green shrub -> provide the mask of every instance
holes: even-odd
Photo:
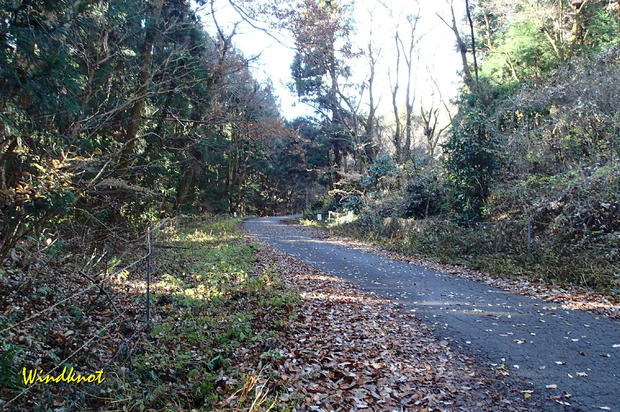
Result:
[[[359,214],[362,209],[364,203],[362,197],[359,195],[352,195],[348,197],[347,197],[343,204],[343,210],[348,211],[350,211],[356,214]]]
[[[394,177],[400,175],[400,171],[389,155],[382,155],[377,158],[369,169],[368,174],[362,181],[362,186],[368,189],[374,189],[384,185],[384,181],[391,177]]]
[[[404,193],[403,206],[401,214],[404,217],[409,218],[413,217],[418,218],[424,218],[437,215],[444,211],[447,200],[447,196],[445,183],[437,171],[432,170],[420,172],[410,178],[406,185]]]
[[[496,172],[500,165],[499,146],[496,132],[487,112],[488,108],[483,108],[479,102],[475,102],[471,105],[462,107],[457,119],[454,121],[452,134],[444,146],[446,154],[446,170],[452,193],[451,199],[453,211],[464,221],[478,220],[483,214],[486,201]],[[470,96],[473,101],[477,100]]]
[[[18,347],[10,344],[2,344],[0,347],[0,387],[3,387],[13,389],[19,389],[22,385],[16,361],[18,352]]]

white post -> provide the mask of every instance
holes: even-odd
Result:
[[[322,214],[317,214],[317,221],[322,221]]]

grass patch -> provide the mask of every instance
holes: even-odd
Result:
[[[105,402],[121,409],[143,410],[150,409],[164,410],[193,409],[203,410],[246,409],[256,400],[249,387],[257,382],[256,376],[264,365],[278,360],[277,339],[281,330],[294,315],[296,295],[287,290],[271,267],[258,272],[253,268],[258,258],[258,245],[247,242],[238,227],[240,219],[229,219],[206,223],[194,219],[183,221],[175,227],[167,230],[159,242],[176,247],[159,252],[158,263],[164,270],[154,288],[154,303],[155,321],[142,350],[131,359],[128,370],[116,376],[108,389],[110,398]],[[260,408],[277,410],[277,393],[269,393],[264,397],[264,387],[261,393]],[[234,405],[221,405],[232,393],[245,393],[242,397],[237,396]]]

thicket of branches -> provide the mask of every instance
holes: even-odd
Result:
[[[0,227],[1,233],[0,258],[26,236],[36,237],[46,227],[62,220],[98,226],[97,221],[113,226],[119,224],[142,225],[161,215],[180,212],[206,211],[211,212],[267,213],[283,208],[300,208],[304,199],[299,186],[313,177],[306,172],[303,143],[283,122],[270,85],[257,82],[250,71],[251,60],[234,48],[234,30],[226,33],[217,22],[212,2],[201,1],[194,5],[184,0],[139,0],[35,1],[0,1]],[[197,15],[197,7],[202,11],[202,22]]]

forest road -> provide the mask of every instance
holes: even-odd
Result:
[[[308,262],[318,269],[350,281],[381,296],[403,302],[407,310],[414,310],[421,320],[432,325],[439,336],[482,362],[504,365],[507,371],[523,385],[520,389],[532,389],[536,397],[543,396],[548,400],[549,409],[599,411],[603,410],[620,411],[620,322],[578,310],[565,310],[557,305],[527,296],[512,293],[442,272],[394,260],[365,251],[339,245],[329,241],[312,239],[306,231],[284,223],[282,217],[250,219],[243,224],[246,230],[285,253]],[[560,406],[560,402],[566,402],[571,406]]]

